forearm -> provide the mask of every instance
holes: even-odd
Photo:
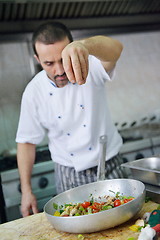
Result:
[[[35,145],[27,143],[23,144],[22,143],[18,143],[17,148],[17,158],[19,173],[20,174],[21,186],[22,193],[29,192],[31,192],[31,175],[33,166],[35,159]]]
[[[65,47],[62,52],[62,56],[63,66],[66,74],[70,82],[74,83],[83,84],[86,82],[86,77],[87,79],[89,65],[88,58],[89,54],[94,56],[100,60],[104,68],[107,72],[111,71],[114,67],[116,63],[120,56],[121,52],[123,48],[122,44],[117,40],[109,37],[103,36],[95,36],[89,38],[72,42]]]
[[[120,56],[121,52],[123,48],[122,44],[117,40],[109,37],[103,36],[96,36],[85,39],[79,41],[87,48],[87,49],[90,55],[92,55],[96,57],[103,62],[116,62]]]

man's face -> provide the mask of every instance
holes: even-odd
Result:
[[[48,76],[57,86],[58,87],[63,87],[68,83],[68,79],[64,71],[61,54],[63,50],[70,42],[67,37],[64,40],[57,42],[53,44],[46,45],[40,42],[36,42],[36,44],[35,45],[38,56],[35,55],[35,57],[42,67],[46,72]]]

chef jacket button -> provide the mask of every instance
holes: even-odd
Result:
[[[84,109],[84,105],[81,104],[80,106],[83,110]]]
[[[69,155],[74,156],[74,154],[72,153]]]

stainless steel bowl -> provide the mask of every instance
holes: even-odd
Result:
[[[83,185],[72,189],[58,195],[54,197],[46,203],[44,207],[44,211],[48,220],[55,229],[61,231],[73,233],[89,233],[103,230],[114,227],[127,221],[135,215],[141,209],[143,204],[145,200],[145,185],[141,182],[136,180],[130,179],[113,179],[111,180],[106,180]],[[118,207],[108,210],[88,215],[81,216],[65,217],[61,217],[53,216],[55,210],[53,207],[53,203],[60,205],[67,203],[76,203],[85,201],[89,199],[90,194],[92,194],[94,198],[98,198],[99,196],[110,195],[110,196],[115,194],[109,191],[119,192],[124,195],[136,197],[134,200]]]
[[[142,182],[158,186],[160,186],[160,157],[152,157],[148,158],[145,158],[129,162],[121,164],[122,167],[125,167],[130,169],[133,177],[134,179],[142,181]]]

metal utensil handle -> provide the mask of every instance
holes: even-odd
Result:
[[[100,137],[100,158],[98,163],[97,174],[97,181],[100,181],[105,180],[105,164],[106,154],[106,150],[107,136],[105,135],[101,136]]]

